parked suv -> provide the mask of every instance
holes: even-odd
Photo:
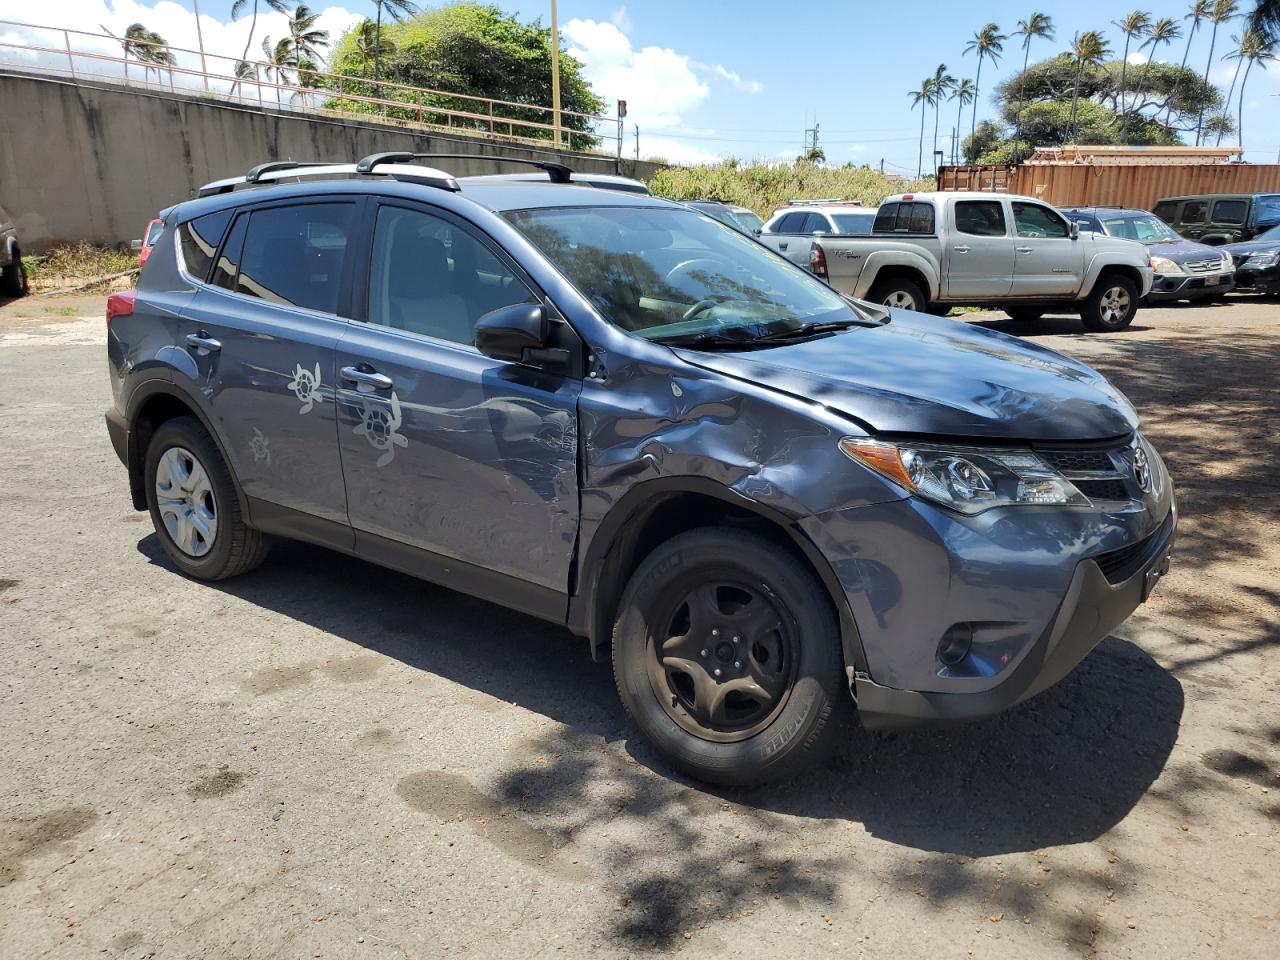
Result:
[[[27,278],[15,226],[2,207],[0,209],[0,296],[11,298],[23,297],[28,291]]]
[[[109,298],[107,344],[113,401],[105,421],[138,509],[150,511],[159,545],[182,573],[216,581],[261,564],[273,536],[311,541],[565,625],[612,661],[620,697],[639,730],[679,770],[708,781],[743,784],[791,774],[838,742],[854,704],[869,729],[966,718],[994,713],[1057,682],[1143,601],[1166,568],[1176,520],[1171,480],[1125,397],[1092,368],[1048,349],[970,325],[853,302],[754,241],[668,200],[574,185],[566,168],[545,164],[546,182],[462,178],[394,153],[339,166],[266,165],[163,213],[164,231],[132,292]]]
[[[1280,194],[1207,194],[1201,195],[1159,199],[1152,212],[1183,237],[1211,245],[1218,245],[1249,240],[1273,226],[1280,224]]]
[[[807,201],[797,200],[780,207],[761,229],[759,238],[762,243],[804,268],[810,268],[810,251],[813,239],[830,236],[870,236],[877,208],[862,205],[859,201],[832,200]]]
[[[1145,302],[1192,301],[1224,295],[1234,287],[1235,269],[1231,257],[1219,249],[1183,238],[1155,215],[1146,211],[1114,207],[1090,206],[1062,210],[1082,230],[1140,242],[1148,248],[1155,280]]]

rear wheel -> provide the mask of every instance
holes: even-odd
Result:
[[[624,706],[643,734],[671,764],[692,777],[719,784],[744,785],[790,776],[825,754],[838,736],[837,712],[853,708],[845,685],[837,620],[822,586],[805,566],[768,539],[739,530],[701,529],[679,535],[656,548],[639,567],[625,590],[614,632],[613,657],[616,683]]]
[[[0,295],[10,298],[17,298],[25,296],[28,291],[28,281],[20,250],[15,245],[11,263],[0,272]]]
[[[1024,306],[1007,306],[1002,309],[1013,321],[1020,323],[1029,323],[1037,321],[1041,319],[1045,312],[1044,308]]]
[[[185,574],[201,580],[220,580],[248,571],[262,562],[269,548],[263,535],[243,522],[231,472],[211,437],[198,420],[190,416],[165,421],[156,431],[147,448],[144,469],[146,496],[158,539],[169,557]]]
[[[927,305],[927,299],[918,284],[906,278],[890,277],[876,282],[866,298],[871,302],[894,308],[916,311],[924,311]]]
[[[1107,274],[1099,278],[1080,312],[1082,322],[1087,329],[1097,332],[1112,332],[1128,327],[1137,311],[1139,297],[1136,284],[1128,277],[1118,274]]]

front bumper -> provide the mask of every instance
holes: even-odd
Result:
[[[1260,270],[1251,270],[1246,265],[1237,270],[1235,287],[1238,291],[1271,294],[1280,293],[1280,266],[1271,267]]]
[[[1202,299],[1227,293],[1237,285],[1234,273],[1229,271],[1221,274],[1156,276],[1153,286],[1146,299],[1152,303]]]
[[[1149,596],[1153,586],[1168,571],[1176,527],[1176,510],[1172,509],[1162,526],[1144,543],[1140,552],[1128,560],[1124,579],[1113,584],[1095,559],[1083,559],[1077,566],[1066,593],[1051,623],[1014,670],[996,686],[981,692],[958,694],[901,690],[882,686],[863,675],[855,676],[854,689],[861,721],[867,729],[894,729],[972,719],[995,714],[1050,687],[1072,670],[1102,639],[1129,616]]]

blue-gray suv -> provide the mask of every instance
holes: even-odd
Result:
[[[1127,399],[1090,367],[1045,348],[973,326],[850,300],[734,229],[675,203],[601,185],[577,185],[566,167],[543,163],[544,179],[456,178],[413,155],[390,154],[342,165],[266,164],[163,212],[164,231],[133,293],[110,298],[108,348],[114,401],[106,422],[139,510],[150,510],[159,542],[178,569],[197,580],[225,579],[258,565],[277,536],[317,543],[565,625],[612,662],[621,699],[638,728],[677,769],[710,782],[749,783],[791,774],[838,742],[855,705],[864,727],[881,728],[990,715],[1056,683],[1144,600],[1168,565],[1176,515],[1171,480]]]

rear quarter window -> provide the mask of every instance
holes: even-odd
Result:
[[[1232,224],[1244,224],[1248,209],[1248,203],[1244,200],[1219,200],[1214,203],[1212,218],[1213,222]]]
[[[222,210],[187,221],[179,226],[180,245],[184,270],[193,278],[202,282],[207,280],[216,250],[232,214],[233,210]]]

